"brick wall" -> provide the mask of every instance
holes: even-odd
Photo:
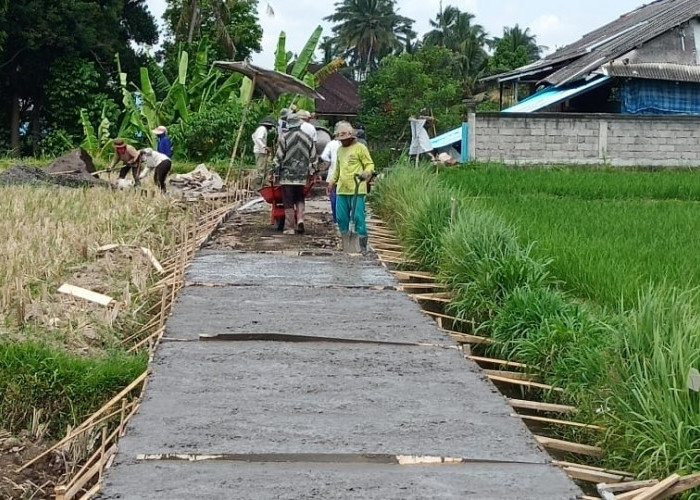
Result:
[[[575,114],[512,114],[491,113],[477,115],[470,132],[470,144],[474,160],[482,162],[492,161],[513,164],[550,164],[636,166],[700,166],[700,117],[639,116]]]

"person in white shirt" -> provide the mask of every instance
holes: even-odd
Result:
[[[253,150],[256,160],[256,168],[259,174],[265,171],[267,164],[268,157],[271,152],[271,148],[267,146],[268,131],[275,127],[275,123],[271,119],[267,118],[261,122],[259,126],[252,135],[253,144],[254,144]]]
[[[309,111],[305,110],[298,110],[297,115],[302,121],[301,130],[311,137],[315,144],[318,140],[317,132],[314,125],[310,123],[311,115]]]
[[[340,141],[336,139],[334,133],[334,139],[329,142],[325,147],[321,155],[321,160],[329,164],[328,172],[326,178],[326,182],[330,184],[332,182],[335,171],[337,167],[337,152],[341,145]],[[337,224],[336,207],[337,192],[334,186],[329,195],[332,210],[333,222]]]
[[[146,177],[152,169],[154,172],[154,183],[160,188],[162,193],[166,193],[166,179],[168,174],[171,169],[172,165],[170,158],[164,154],[147,147],[139,153],[139,160],[144,168],[142,170],[139,178],[142,179]]]

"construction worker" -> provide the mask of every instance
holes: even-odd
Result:
[[[326,181],[329,185],[333,181],[334,175],[337,168],[337,152],[341,145],[337,138],[337,130],[334,134],[334,137],[325,147],[320,157],[322,161],[328,163],[328,172],[326,177]],[[333,222],[337,224],[336,203],[336,197],[337,195],[335,187],[329,193],[330,201],[332,212]]]
[[[150,148],[146,148],[140,152],[140,160],[145,167],[140,175],[141,179],[145,178],[153,169],[154,173],[154,184],[159,187],[162,193],[166,194],[166,179],[168,174],[171,169],[172,165],[171,159],[164,154]]]
[[[139,151],[131,145],[127,145],[123,139],[118,138],[114,140],[115,156],[107,170],[114,169],[119,162],[124,162],[124,167],[120,169],[119,173],[118,188],[124,188],[129,187],[125,177],[131,170],[135,185],[140,185],[140,176]]]
[[[355,202],[354,221],[362,252],[367,252],[368,235],[365,217],[365,199],[367,191],[367,183],[372,177],[374,170],[374,163],[367,147],[356,140],[356,132],[349,122],[338,122],[336,129],[336,138],[342,144],[337,153],[337,166],[332,179],[328,186],[329,195],[337,185],[336,214],[339,228],[344,241],[348,239],[351,213]],[[358,175],[361,181],[356,193],[355,175]]]
[[[164,126],[160,126],[151,131],[153,134],[157,136],[158,140],[157,151],[172,159],[173,155],[173,147],[172,142],[167,133],[167,128]]]
[[[311,113],[306,110],[298,110],[297,115],[302,121],[301,130],[311,137],[315,144],[318,140],[318,137],[316,129],[314,125],[310,123],[311,117]]]
[[[315,144],[307,134],[301,131],[302,120],[294,113],[287,115],[288,132],[279,139],[276,152],[277,179],[283,190],[283,201],[285,212],[285,227],[284,234],[305,234],[304,222],[305,200],[304,189],[316,157],[316,151]]]
[[[275,126],[274,120],[267,118],[261,122],[258,127],[252,135],[253,145],[253,150],[256,160],[256,166],[257,174],[263,177],[264,180],[267,167],[268,158],[271,152],[271,148],[267,146],[268,134]]]

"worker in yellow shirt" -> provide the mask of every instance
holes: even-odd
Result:
[[[348,238],[351,214],[355,203],[354,221],[362,252],[367,252],[368,233],[365,218],[365,200],[367,192],[367,183],[371,178],[374,171],[374,164],[367,147],[356,140],[356,131],[349,122],[339,122],[336,127],[336,138],[342,145],[337,152],[337,167],[328,188],[329,193],[337,186],[336,212],[338,225],[344,241]],[[355,176],[358,175],[361,181],[356,192]]]

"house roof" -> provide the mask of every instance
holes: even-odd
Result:
[[[637,78],[657,80],[665,80],[679,82],[700,82],[700,66],[670,63],[627,63],[614,61],[603,67],[603,72],[612,77],[633,78]]]
[[[360,109],[361,104],[358,92],[358,84],[339,73],[335,72],[328,76],[317,88],[318,92],[324,96],[324,100],[316,100],[315,107],[316,114],[320,115],[343,116],[354,116],[358,114]],[[311,65],[310,70],[314,73],[320,69],[321,65]]]
[[[255,85],[262,90],[267,97],[274,102],[283,94],[297,94],[323,101],[324,96],[310,87],[300,80],[289,75],[272,70],[265,69],[245,62],[221,61],[215,61],[214,66],[224,70],[240,73],[255,81]]]
[[[580,40],[562,48],[542,59],[513,71],[492,77],[500,82],[516,79],[528,76],[542,78],[542,82],[557,86],[561,86],[585,78],[596,70],[654,38],[700,15],[700,0],[657,0],[624,15],[612,22],[583,36]]]

